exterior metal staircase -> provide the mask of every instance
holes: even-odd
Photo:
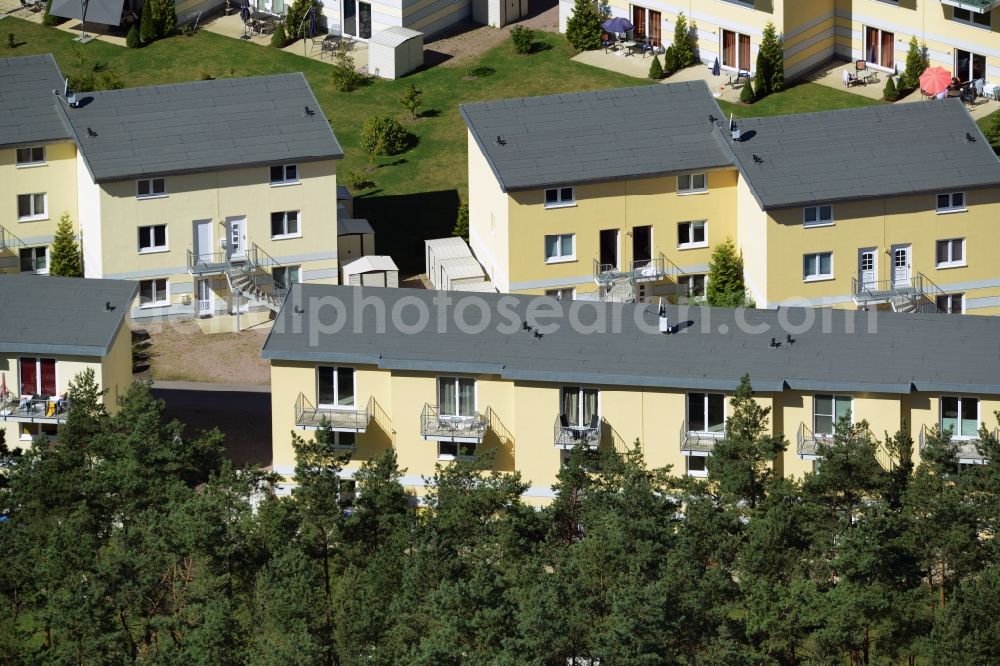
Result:
[[[852,278],[852,292],[854,300],[860,306],[867,307],[873,304],[888,303],[893,311],[906,313],[917,312],[941,312],[937,304],[937,297],[944,295],[944,291],[922,273],[916,271],[907,284],[899,284],[892,280],[882,280],[862,282],[856,276]]]
[[[225,252],[197,254],[188,249],[188,270],[195,275],[225,273],[230,292],[248,298],[251,304],[262,306],[274,312],[279,311],[287,291],[287,285],[275,279],[273,275],[274,269],[283,267],[280,263],[255,244],[251,243],[244,257],[232,258]]]
[[[25,246],[24,242],[4,227],[0,225],[0,252],[10,251],[15,252],[21,247]]]
[[[676,287],[678,279],[686,273],[661,253],[655,258],[632,261],[627,271],[620,269],[615,265],[601,264],[596,258],[593,263],[593,273],[595,282],[599,288],[599,301],[604,302],[614,302],[631,303],[642,299],[642,284],[671,279]]]

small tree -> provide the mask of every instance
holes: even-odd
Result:
[[[666,76],[672,75],[677,69],[677,65],[672,44],[665,49],[663,66],[662,68]]]
[[[1000,147],[1000,113],[993,113],[988,119],[983,129],[984,136],[995,148]]]
[[[271,37],[270,44],[272,47],[280,49],[285,47],[288,42],[284,28],[282,23],[278,23]]]
[[[378,155],[389,156],[399,154],[406,149],[408,141],[408,135],[405,129],[397,120],[387,115],[375,115],[366,119],[361,130],[361,147],[373,158]]]
[[[888,102],[894,102],[900,97],[892,76],[888,76],[883,92],[884,99]]]
[[[574,0],[573,14],[568,19],[566,29],[566,38],[573,48],[580,50],[594,50],[600,48],[602,28],[601,23],[601,17],[596,8],[593,0]]]
[[[768,22],[764,31],[756,63],[755,93],[758,100],[774,92],[778,92],[782,89],[784,80],[783,73],[784,66],[783,61],[783,51],[782,42],[773,24]]]
[[[399,99],[400,104],[410,112],[411,118],[416,119],[417,115],[416,110],[422,105],[422,97],[423,91],[417,88],[411,83]]]
[[[68,277],[83,277],[83,271],[79,248],[76,241],[71,219],[69,213],[64,213],[61,217],[53,241],[49,270],[50,275]]]
[[[332,75],[334,86],[339,92],[349,92],[356,89],[360,86],[363,76],[356,71],[353,58],[346,48],[338,48],[333,56]]]
[[[906,60],[906,67],[903,73],[900,77],[899,86],[902,89],[907,91],[916,89],[919,85],[919,77],[926,70],[929,65],[929,58],[926,46],[920,45],[915,37],[910,38]]]
[[[510,33],[510,38],[514,47],[515,53],[520,54],[526,54],[531,53],[533,45],[534,35],[532,30],[524,26],[518,25],[513,28]]]
[[[658,55],[655,54],[650,66],[648,75],[649,79],[658,80],[663,77],[664,71],[659,59]]]
[[[756,99],[754,90],[751,81],[747,79],[746,83],[742,87],[739,99],[745,104],[752,104]]]
[[[678,15],[674,28],[674,37],[672,46],[673,50],[673,67],[672,71],[677,71],[694,64],[695,45],[684,14],[681,11]]]
[[[468,204],[465,202],[461,202],[458,209],[456,223],[453,230],[452,235],[456,237],[461,237],[467,241],[469,236],[469,213]]]
[[[6,44],[6,48],[11,49],[16,48],[16,42],[14,33],[8,33],[8,36]]]
[[[50,13],[51,8],[52,0],[47,0],[47,1],[42,20],[43,24],[47,26],[53,26],[59,24],[62,20],[61,18],[55,16]]]
[[[155,40],[156,36],[154,20],[153,0],[145,0],[141,13],[139,35],[143,44],[150,44]]]
[[[286,37],[289,39],[295,39],[306,36],[304,31],[308,30],[307,23],[305,19],[311,7],[315,12],[319,12],[322,8],[320,4],[317,0],[296,0],[288,9],[285,22],[286,26]]]
[[[719,307],[742,307],[750,304],[747,294],[743,276],[744,264],[742,257],[737,251],[731,238],[728,238],[714,249],[710,260],[706,291],[706,300],[709,305]]]
[[[141,47],[142,43],[138,28],[134,23],[129,30],[126,37],[126,46],[133,49]]]

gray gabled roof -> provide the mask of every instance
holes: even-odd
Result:
[[[504,191],[639,177],[733,165],[732,155],[707,120],[722,114],[704,81],[689,82],[503,100],[461,105],[460,112]]]
[[[107,354],[117,333],[122,326],[138,288],[137,282],[122,280],[105,280],[28,275],[0,275],[0,310],[3,314],[3,323],[0,327],[0,352],[32,354],[59,354],[101,357]],[[105,306],[111,304],[110,310]]]
[[[73,128],[79,147],[96,182],[139,177],[203,171],[213,169],[339,158],[343,157],[342,149],[302,73],[213,80],[78,94],[80,108],[61,107]]]
[[[54,101],[53,91],[57,90],[62,93],[64,81],[54,59],[50,54],[24,57],[0,58],[0,146],[24,145],[40,142],[71,138],[71,134],[58,113]]]
[[[729,142],[760,205],[766,209],[809,204],[955,190],[1000,185],[1000,162],[959,99],[950,99],[771,117],[750,118],[738,121],[742,133],[741,142]]]
[[[490,374],[513,380],[699,390],[734,390],[742,374],[749,373],[755,388],[762,391],[798,390],[897,393],[917,391],[1000,394],[1000,319],[988,317],[803,309],[738,311],[724,308],[666,307],[670,323],[682,328],[674,335],[659,334],[656,306],[573,301],[563,303],[552,298],[303,284],[294,285],[262,350],[265,359],[325,363],[368,364],[387,369]],[[530,306],[536,308],[531,324],[558,325],[540,338],[520,327]],[[586,327],[574,331],[573,320],[589,328],[604,318],[604,332],[588,333]],[[459,315],[470,325],[464,332],[455,324]],[[789,329],[783,322],[796,326],[811,320],[813,326]],[[480,326],[483,311],[489,313],[488,326]],[[379,302],[383,303],[383,325],[379,327]],[[426,327],[414,326],[426,312]],[[771,337],[783,343],[772,349]],[[784,342],[789,330],[795,342]]]

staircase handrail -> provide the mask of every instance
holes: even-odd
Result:
[[[0,250],[4,250],[8,248],[14,249],[26,246],[26,244],[18,237],[0,224]]]

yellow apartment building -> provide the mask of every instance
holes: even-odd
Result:
[[[8,203],[8,214],[0,224],[0,270],[47,273],[46,254],[61,213],[69,213],[80,233],[86,277],[135,280],[140,285],[132,317],[214,316],[254,311],[258,317],[272,315],[292,282],[338,282],[338,214],[349,195],[336,184],[336,163],[344,153],[302,74],[195,82],[64,96],[61,74],[50,56],[2,59],[11,82],[29,89],[23,100],[3,96],[13,122],[0,137],[0,194]]]
[[[725,431],[730,399],[744,373],[750,374],[757,400],[772,409],[771,432],[785,434],[790,448],[774,465],[780,474],[800,476],[814,469],[818,443],[829,439],[838,417],[866,420],[876,440],[901,428],[911,433],[918,448],[929,428],[949,429],[960,445],[959,462],[969,464],[985,462],[975,445],[980,423],[995,429],[994,411],[1000,408],[1000,319],[824,309],[741,310],[557,300],[552,298],[298,284],[287,299],[261,352],[271,365],[273,466],[288,482],[294,482],[293,432],[307,438],[324,423],[334,431],[336,444],[352,456],[343,473],[349,479],[362,462],[392,446],[405,473],[401,482],[419,496],[436,465],[490,451],[498,471],[519,471],[530,485],[526,498],[540,505],[548,501],[564,455],[573,447],[629,449],[638,440],[649,466],[671,465],[676,474],[706,476],[705,460]],[[872,464],[894,464],[882,447]]]
[[[609,0],[610,14],[627,18],[635,25],[635,34],[669,46],[678,15],[683,12],[689,24],[695,23],[698,52],[703,63],[711,65],[717,57],[724,72],[754,71],[764,28],[770,21],[783,38],[786,79],[796,78],[835,56],[848,61],[865,59],[873,69],[887,73],[904,70],[909,41],[914,37],[927,48],[931,64],[944,67],[964,81],[983,79],[993,82],[1000,80],[1000,3],[995,0],[719,0],[686,0],[671,2]],[[560,0],[560,29],[565,31],[566,20],[572,15],[573,1]]]
[[[468,126],[470,247],[500,292],[620,301],[664,297],[678,303],[704,297],[711,251],[729,236],[744,256],[746,281],[757,306],[801,305],[1000,314],[1000,276],[988,253],[1000,238],[1000,161],[958,100],[742,120],[731,128],[704,82],[694,82],[462,105],[460,110]]]
[[[7,324],[0,327],[0,428],[9,447],[26,447],[37,436],[55,437],[72,409],[72,396],[67,394],[69,383],[85,370],[92,370],[99,387],[104,390],[104,407],[113,413],[132,380],[132,346],[127,314],[139,287],[134,282],[55,277],[40,279],[30,275],[0,275],[0,313]]]

